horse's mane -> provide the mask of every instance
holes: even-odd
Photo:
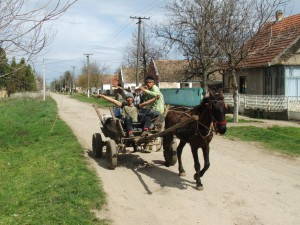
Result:
[[[192,114],[198,114],[203,111],[203,110],[205,107],[206,103],[210,102],[209,101],[209,97],[205,97],[201,102],[200,104],[192,108],[190,111]]]

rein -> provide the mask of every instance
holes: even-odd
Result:
[[[224,102],[220,100],[209,100],[209,111],[212,118],[212,125],[215,132],[217,134],[219,133],[218,130],[217,126],[226,126],[227,122],[226,120],[222,121],[216,121],[216,120],[213,115],[212,110],[212,102],[222,102],[223,105]]]
[[[205,113],[200,113],[200,108],[196,109],[191,109],[186,112],[187,111],[176,110],[176,107],[175,109],[171,109],[168,111],[174,111],[181,114],[180,117],[181,118],[185,116],[190,117],[191,117],[194,115],[200,116],[198,117],[200,118],[196,121],[195,133],[201,136],[202,140],[207,138],[212,134],[210,133],[214,132],[217,134],[219,133],[217,127],[220,126],[224,126],[228,123],[227,122],[226,120],[222,121],[217,121],[214,116],[212,110],[214,101],[215,102],[220,102],[225,103],[221,100],[208,100],[207,104],[206,102],[205,104],[208,111],[209,116],[211,119],[211,121],[209,125],[206,125],[201,122],[202,119]],[[202,135],[200,129],[203,128],[208,131],[208,133],[204,135]]]

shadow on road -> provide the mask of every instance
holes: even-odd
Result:
[[[118,165],[116,169],[117,171],[119,167],[125,167],[131,170],[138,178],[148,194],[151,196],[152,192],[143,178],[142,174],[147,176],[151,178],[159,185],[163,188],[165,187],[169,187],[181,189],[186,189],[190,186],[194,189],[195,183],[188,180],[184,179],[174,172],[169,170],[164,164],[164,160],[155,160],[147,161],[140,157],[139,154],[133,153],[128,153],[124,154],[118,154]],[[108,169],[107,166],[105,156],[106,158],[105,152],[103,153],[103,157],[99,159],[100,158],[93,158],[91,155],[91,150],[87,150],[90,157],[96,161],[98,165],[104,168]],[[173,165],[176,166],[178,165]]]

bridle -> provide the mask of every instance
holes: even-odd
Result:
[[[211,116],[212,120],[212,125],[215,132],[216,134],[220,133],[218,131],[218,126],[226,126],[227,122],[225,118],[224,121],[217,121],[212,111],[213,111],[213,104],[216,104],[221,103],[224,108],[225,108],[224,98],[220,98],[216,100],[209,100],[208,105],[209,112]]]

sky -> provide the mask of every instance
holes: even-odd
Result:
[[[124,61],[123,56],[125,47],[130,43],[133,32],[137,32],[138,27],[137,23],[138,19],[132,19],[129,17],[150,17],[150,20],[142,20],[149,25],[164,20],[166,0],[152,0],[150,1],[142,0],[78,0],[66,13],[57,20],[49,22],[47,26],[52,26],[57,33],[53,42],[42,53],[39,60],[32,65],[39,75],[43,75],[43,58],[45,62],[45,72],[47,85],[64,74],[65,71],[75,72],[75,77],[81,74],[82,67],[87,63],[87,58],[85,54],[91,54],[89,58],[91,63],[95,63],[101,66],[105,66],[109,68],[108,73],[114,74]],[[289,4],[285,10],[289,15],[300,13],[300,0],[289,0]],[[30,0],[34,2],[40,0]]]
[[[137,19],[132,19],[129,17],[146,17],[151,19],[142,21],[150,25],[152,22],[161,20],[163,16],[164,10],[165,0],[154,0],[150,1],[140,0],[79,0],[59,19],[48,24],[52,26],[57,33],[54,40],[49,47],[44,50],[40,57],[40,60],[34,63],[34,67],[39,76],[43,74],[43,59],[45,59],[45,71],[47,84],[63,75],[65,71],[69,71],[73,74],[73,66],[75,75],[76,76],[80,75],[83,65],[87,63],[87,58],[85,54],[93,54],[89,56],[90,63],[96,63],[101,66],[107,66],[109,74],[114,74],[124,60],[123,59],[124,50],[131,40],[133,32],[137,32],[138,28]]]

